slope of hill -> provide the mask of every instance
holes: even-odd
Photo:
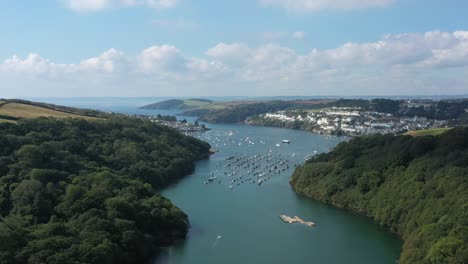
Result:
[[[355,138],[347,143],[342,143],[329,153],[318,155],[295,170],[290,183],[296,192],[330,204],[366,214],[385,227],[399,234],[404,240],[403,250],[399,264],[431,264],[448,263],[459,264],[468,263],[468,128],[453,128],[442,135],[417,137],[406,136],[378,135]]]
[[[444,133],[453,128],[433,128],[431,129],[420,130],[414,131],[409,131],[405,133],[403,134],[405,135],[416,136],[436,136]]]
[[[143,109],[177,110],[184,110],[183,115],[194,116],[200,117],[200,120],[215,123],[236,123],[243,122],[247,117],[258,114],[264,113],[270,111],[277,111],[286,109],[303,108],[314,108],[325,105],[336,100],[328,100],[324,99],[316,100],[268,100],[264,101],[260,100],[246,100],[236,101],[216,102],[204,99],[188,99],[186,100],[174,99],[164,101],[141,107]]]
[[[17,120],[25,118],[47,117],[64,118],[77,118],[89,120],[101,119],[106,117],[106,114],[98,111],[59,106],[49,104],[12,99],[14,100],[0,100],[0,121],[9,122],[14,122]]]
[[[90,120],[79,118],[24,118],[15,125],[0,123],[0,263],[10,264],[29,263],[145,263],[163,247],[185,237],[188,229],[187,215],[159,194],[155,190],[191,172],[194,167],[194,161],[208,156],[209,145],[192,137],[185,136],[172,129],[154,124],[145,120],[112,115],[108,119]]]
[[[247,101],[231,102],[225,103],[225,109],[215,109],[203,111],[197,109],[184,112],[184,114],[200,114],[200,120],[215,123],[240,123],[245,121],[249,117],[269,112],[272,112],[290,109],[314,109],[324,107],[335,100],[295,100],[291,101],[279,100],[274,100],[272,101]]]
[[[183,100],[179,99],[170,99],[172,100],[168,100],[140,107],[142,109],[148,109],[171,110],[183,110],[199,108],[206,108],[215,107],[216,109],[216,103],[210,100],[204,99],[187,99]]]

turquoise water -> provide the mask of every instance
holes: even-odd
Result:
[[[175,184],[163,190],[162,194],[188,214],[191,226],[187,239],[168,249],[154,262],[166,264],[193,263],[267,263],[368,264],[393,264],[397,262],[401,249],[401,240],[384,230],[367,218],[302,197],[294,193],[288,184],[289,178],[293,171],[293,163],[301,162],[306,155],[327,151],[344,139],[335,137],[315,135],[307,132],[284,129],[235,125],[206,124],[214,130],[198,136],[220,151],[209,159],[198,162],[194,173]],[[224,175],[222,166],[228,163],[225,159],[231,156],[239,157],[244,156],[265,155],[269,153],[273,156],[289,160],[290,168],[279,174],[273,176],[262,185],[247,183],[230,187],[232,178]],[[109,111],[146,114],[174,114],[173,110],[161,112],[135,109],[139,102],[124,103],[110,100],[86,102],[69,99],[63,102],[56,98],[52,103],[91,108]],[[283,213],[292,216],[296,215],[306,220],[315,222],[317,226],[313,228],[298,224],[284,224],[278,216]],[[209,184],[204,183],[213,172],[217,176],[217,180]],[[282,139],[289,139],[292,144],[281,144]]]
[[[396,263],[400,252],[401,242],[397,238],[381,229],[367,218],[334,208],[297,195],[291,189],[288,183],[293,168],[273,177],[260,186],[256,184],[243,184],[230,189],[230,178],[219,173],[215,173],[222,183],[204,184],[205,179],[219,168],[218,163],[226,164],[225,158],[231,156],[238,157],[244,155],[250,156],[271,153],[297,161],[302,161],[305,156],[312,154],[314,150],[321,152],[327,151],[343,139],[334,137],[314,135],[306,132],[285,129],[232,125],[208,125],[214,130],[200,137],[213,145],[220,151],[208,160],[198,162],[195,173],[176,184],[165,189],[162,193],[188,214],[192,226],[187,240],[167,250],[163,256],[157,259],[156,263],[324,263],[336,264]],[[283,213],[292,216],[299,216],[306,220],[315,222],[318,227],[312,228],[298,224],[284,224],[278,216]],[[282,144],[275,146],[284,139],[290,139],[292,144]]]

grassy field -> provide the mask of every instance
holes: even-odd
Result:
[[[186,99],[188,100],[184,100],[184,104],[194,109],[223,109],[227,107],[224,102],[208,102],[196,100]]]
[[[84,116],[79,114],[68,113],[46,108],[44,107],[37,106],[18,103],[9,103],[0,107],[0,115],[16,117],[17,118],[28,118],[45,117],[68,118],[81,118],[89,120],[95,120],[100,118]]]
[[[212,104],[212,102],[208,102],[196,100],[186,99],[188,100],[184,100],[184,104],[188,106],[195,107],[204,107],[208,105]]]
[[[16,124],[17,122],[18,121],[5,119],[0,118],[0,123],[11,123]]]
[[[427,136],[429,135],[434,136],[439,135],[453,128],[432,128],[434,129],[419,130],[415,131],[411,131],[404,133],[404,135],[419,136]]]

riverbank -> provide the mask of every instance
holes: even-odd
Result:
[[[353,264],[394,263],[399,256],[401,244],[400,240],[382,229],[368,218],[316,202],[296,194],[289,185],[290,170],[275,175],[261,185],[255,184],[235,184],[234,190],[230,190],[231,180],[243,174],[240,172],[234,176],[224,176],[224,166],[236,161],[237,157],[263,155],[272,151],[272,156],[292,159],[293,153],[300,162],[307,156],[313,155],[313,149],[319,153],[327,151],[342,140],[336,137],[315,135],[307,132],[287,129],[225,124],[209,124],[213,130],[199,135],[201,139],[208,141],[212,146],[218,148],[219,152],[208,160],[199,162],[193,175],[162,191],[163,195],[169,198],[190,216],[191,227],[187,240],[175,247],[170,247],[156,263],[295,263],[302,263],[306,260],[322,263],[339,264],[344,263]],[[313,220],[317,225],[316,229],[303,225],[294,225],[284,224],[277,216],[283,213],[289,215],[297,215],[304,219]],[[218,175],[216,179],[211,183],[203,184],[207,179]],[[280,144],[284,138],[290,139],[292,144]],[[236,165],[232,164],[225,169]]]
[[[468,150],[468,128],[455,128],[439,136],[433,137],[371,136],[354,139],[337,147],[329,153],[317,156],[304,165],[297,168],[291,179],[291,185],[296,192],[322,202],[353,211],[364,213],[381,225],[400,235],[404,239],[403,251],[400,258],[400,263],[467,263],[467,239],[463,232],[468,226],[464,201],[468,200],[466,179],[468,168],[464,159]]]
[[[221,183],[203,184],[217,168],[217,164],[229,157],[264,155],[271,151],[276,155],[280,152],[282,157],[290,157],[294,154],[301,161],[308,156],[328,151],[344,138],[317,135],[303,131],[277,128],[250,126],[239,124],[210,124],[211,131],[195,135],[208,143],[219,152],[209,158],[197,162],[194,173],[158,191],[189,216],[190,224],[187,237],[165,250],[155,262],[159,264],[252,263],[302,263],[306,260],[317,263],[338,264],[394,264],[401,252],[401,240],[381,228],[368,218],[331,207],[296,194],[288,184],[291,170],[279,173],[261,185],[255,184],[242,184],[230,190],[229,180]],[[179,111],[155,111],[136,109],[137,103],[129,101],[108,100],[101,102],[84,102],[79,98],[75,102],[68,99],[67,104],[127,114],[176,115]],[[289,215],[297,215],[314,221],[319,226],[314,229],[306,226],[284,224],[277,216],[283,213]],[[177,117],[194,123],[196,119],[184,116]],[[292,144],[280,144],[283,139],[289,139]]]

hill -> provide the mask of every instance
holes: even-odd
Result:
[[[294,100],[290,101],[286,100],[270,100],[268,101],[239,101],[217,103],[223,107],[201,107],[183,112],[184,115],[188,115],[199,116],[202,121],[217,123],[240,123],[245,121],[248,117],[269,112],[291,109],[314,109],[324,107],[335,100]]]
[[[172,100],[168,100],[160,102],[155,103],[141,107],[139,108],[144,109],[148,109],[171,110],[184,110],[198,108],[205,108],[210,107],[213,105],[213,101],[205,99],[187,99],[183,100],[179,99],[170,99]]]
[[[4,100],[0,100],[0,122],[7,122],[16,123],[17,120],[27,118],[45,117],[66,118],[77,118],[89,120],[95,120],[105,118],[107,115],[99,111],[80,109],[69,107],[59,106],[48,104],[15,99],[11,100],[2,99]]]
[[[409,132],[404,133],[404,135],[416,136],[436,136],[444,133],[453,128],[432,128],[434,129],[430,129],[411,131],[407,131]]]
[[[299,193],[329,204],[366,214],[383,226],[400,235],[404,241],[403,249],[399,264],[427,264],[446,263],[459,264],[468,263],[468,128],[462,127],[450,130],[438,136],[426,136],[416,137],[406,136],[378,135],[355,138],[348,142],[340,144],[329,153],[318,155],[296,169],[290,182],[294,190]]]
[[[0,123],[0,263],[145,263],[163,247],[185,237],[188,229],[188,220],[186,215],[168,200],[158,194],[155,190],[164,186],[191,172],[194,167],[194,161],[208,156],[209,145],[192,137],[185,136],[171,129],[141,119],[113,116],[103,120],[40,118],[18,120],[16,125]]]
[[[264,101],[260,100],[246,100],[236,101],[216,102],[204,99],[188,99],[184,100],[176,99],[172,99],[140,107],[143,109],[176,110],[184,110],[183,115],[194,116],[198,116],[203,121],[217,123],[238,123],[242,122],[248,117],[253,115],[265,113],[271,111],[276,111],[288,109],[305,108],[315,108],[329,103],[336,100],[327,100],[323,99],[319,100],[268,100]]]

